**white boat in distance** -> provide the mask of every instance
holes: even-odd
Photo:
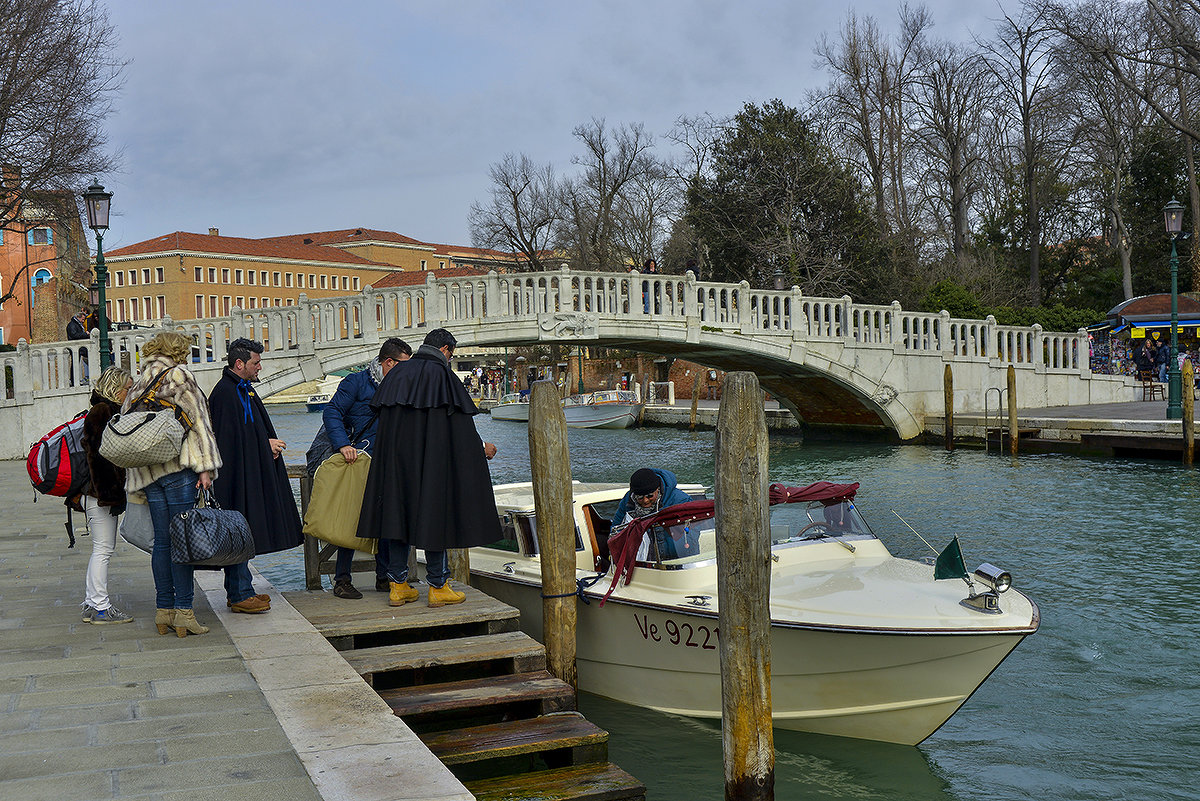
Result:
[[[1026,595],[1007,590],[1012,577],[989,564],[981,565],[967,581],[936,579],[932,565],[894,557],[869,528],[852,501],[858,486],[822,484],[785,491],[786,502],[772,507],[770,604],[773,719],[777,728],[917,745],[945,722],[1024,638],[1039,628],[1039,609]],[[712,501],[686,503],[631,523],[613,540],[615,568],[609,566],[609,522],[626,486],[575,483],[573,503],[576,522],[576,576],[587,603],[577,606],[577,668],[580,689],[634,705],[699,718],[721,717],[717,583]],[[505,539],[470,552],[472,583],[488,594],[521,609],[521,628],[535,637],[542,637],[542,597],[536,516],[531,483],[500,485],[494,490]],[[633,561],[647,523],[661,523],[657,536],[674,538],[680,558],[659,559],[653,535],[647,561]],[[615,583],[616,570],[628,567],[628,582]],[[695,497],[704,488],[686,485],[679,487]]]
[[[308,397],[306,404],[307,412],[321,412],[331,399],[344,376],[340,375],[332,375],[326,377],[319,382],[315,392]]]
[[[490,413],[493,419],[517,422],[527,422],[529,418],[529,403],[527,397],[519,393],[510,393],[502,396],[495,406],[491,406]]]
[[[637,422],[642,406],[632,391],[614,390],[597,391],[569,397],[562,402],[567,427],[584,428],[624,429],[631,427]]]

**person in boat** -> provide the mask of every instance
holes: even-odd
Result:
[[[631,475],[629,491],[622,497],[612,521],[612,529],[614,533],[634,519],[648,516],[666,508],[691,501],[691,496],[678,489],[678,477],[670,471],[656,468],[641,468]],[[685,534],[683,542],[677,542],[664,528],[654,528],[654,544],[657,550],[657,558],[665,560],[693,555],[698,552],[698,535]],[[655,557],[650,552],[650,536],[648,532],[641,545],[636,558],[640,561]]]
[[[333,449],[338,450],[348,464],[356,461],[360,452],[373,455],[377,431],[377,416],[370,404],[380,384],[391,368],[411,358],[412,348],[400,338],[388,338],[381,347],[378,356],[369,363],[366,369],[351,373],[343,379],[322,413],[323,423]],[[351,572],[355,549],[338,547],[336,557],[333,594],[338,598],[361,599],[363,594],[353,586]],[[376,554],[376,591],[390,592],[390,583],[388,578],[390,549],[382,548]]]
[[[446,549],[482,546],[502,538],[487,460],[495,456],[496,446],[481,440],[473,419],[480,412],[449,365],[457,341],[447,329],[433,329],[412,358],[394,367],[385,378],[369,405],[379,413],[377,441],[368,476],[358,528],[358,537],[393,541],[389,566],[390,606],[398,606],[417,600],[419,592],[408,583],[409,548],[414,546],[426,552],[429,607],[461,603],[466,596],[450,587]]]

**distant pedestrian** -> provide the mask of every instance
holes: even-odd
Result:
[[[150,511],[154,532],[151,562],[156,591],[156,624],[159,634],[166,634],[172,626],[179,637],[208,632],[208,627],[198,624],[194,614],[194,567],[172,562],[170,550],[169,521],[176,514],[193,508],[197,489],[210,487],[221,464],[221,457],[213,432],[207,401],[192,375],[183,365],[191,358],[192,339],[182,333],[171,331],[157,335],[141,349],[142,372],[128,392],[122,406],[123,413],[162,375],[155,392],[157,398],[175,404],[192,424],[184,439],[179,456],[163,464],[126,469],[126,492],[143,491]]]
[[[368,477],[358,531],[359,537],[388,541],[391,548],[389,604],[396,607],[418,599],[418,592],[408,582],[408,556],[411,546],[426,551],[429,607],[461,603],[466,596],[450,587],[446,549],[467,548],[495,542],[501,535],[487,460],[496,455],[495,445],[481,441],[472,417],[480,412],[448,365],[457,341],[447,329],[431,330],[413,358],[395,367],[385,378],[370,405],[379,411],[378,441]]]
[[[377,440],[378,416],[370,404],[383,380],[392,368],[412,357],[411,347],[401,339],[391,337],[382,346],[377,357],[369,363],[366,369],[352,373],[343,379],[322,413],[323,422],[333,448],[339,451],[347,463],[356,462],[360,450],[373,457]],[[358,599],[363,595],[353,586],[351,571],[355,549],[339,547],[336,556],[333,593],[337,598]],[[387,546],[391,541],[381,541],[376,557],[376,591],[390,592],[388,573],[390,550]]]
[[[117,523],[126,506],[126,470],[113,464],[98,453],[105,426],[112,416],[118,413],[132,383],[131,375],[119,366],[111,366],[101,374],[91,394],[91,407],[85,419],[82,443],[89,470],[90,484],[85,494],[72,500],[70,505],[86,514],[92,547],[85,580],[85,594],[83,620],[95,624],[130,623],[134,618],[112,605],[107,588],[108,566],[116,545]]]
[[[229,344],[227,365],[209,397],[214,430],[224,464],[221,476],[213,484],[214,496],[222,508],[240,511],[247,518],[254,540],[256,556],[297,547],[303,542],[299,517],[282,455],[286,445],[277,435],[264,406],[253,386],[261,370],[262,343],[240,337]],[[248,561],[225,568],[225,585],[228,606],[235,612],[256,614],[270,611],[269,595],[254,593]]]

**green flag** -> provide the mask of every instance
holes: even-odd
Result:
[[[966,579],[968,575],[957,536],[956,536],[938,556],[935,565],[935,580],[954,578]]]

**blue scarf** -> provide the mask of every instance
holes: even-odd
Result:
[[[253,391],[251,382],[245,379],[240,379],[237,386],[244,413],[244,423],[248,423],[253,421],[253,412],[250,399],[253,395]]]

